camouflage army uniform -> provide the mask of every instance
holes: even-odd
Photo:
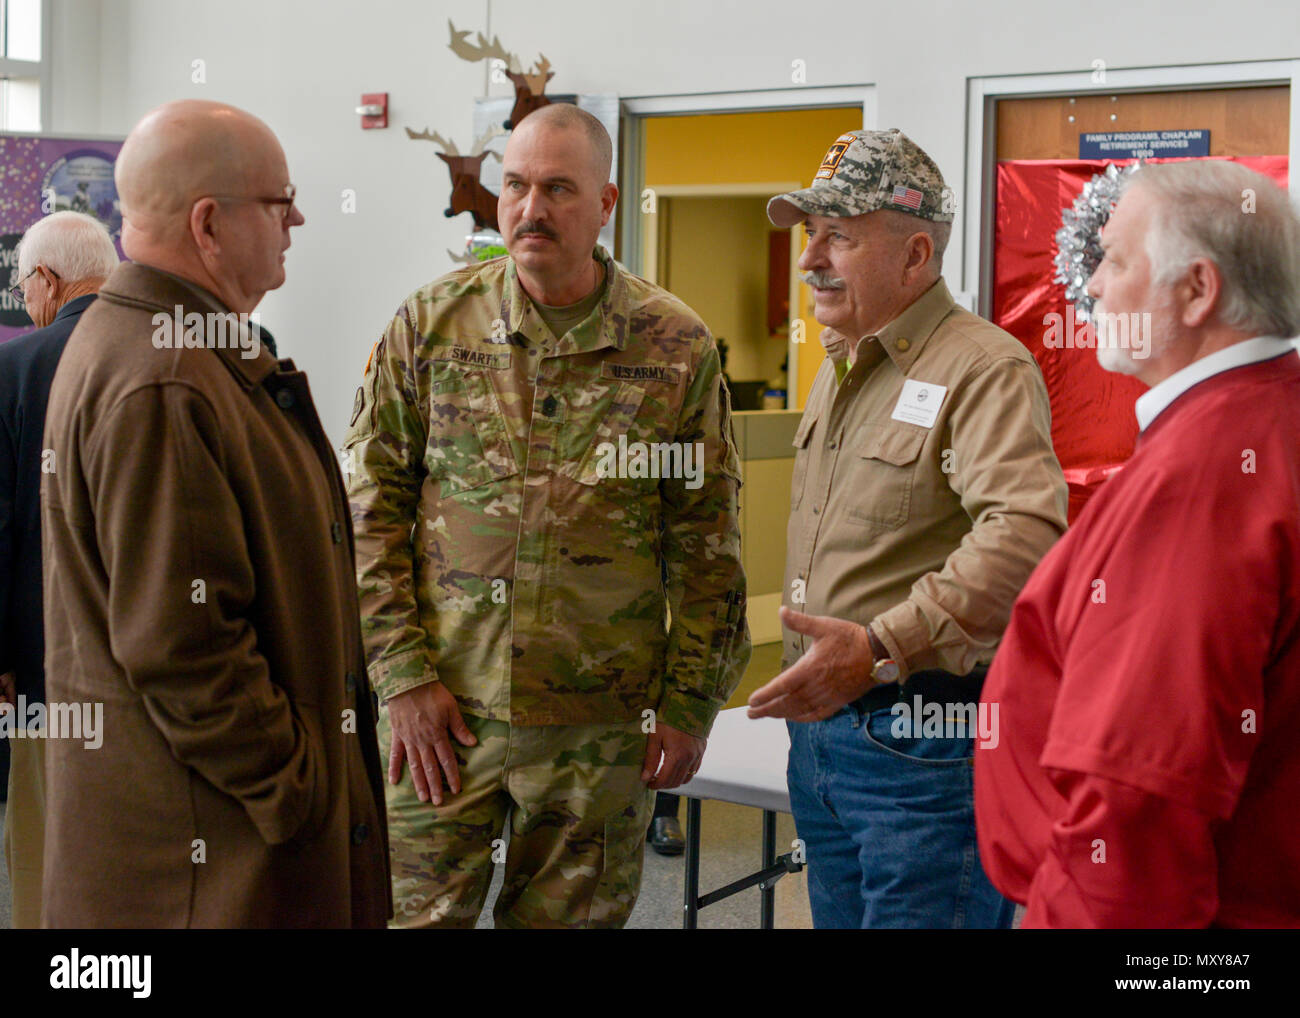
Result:
[[[512,814],[505,887],[496,912],[499,925],[623,925],[636,899],[651,794],[638,779],[652,721],[702,737],[737,684],[749,656],[737,513],[739,469],[716,347],[700,319],[667,292],[629,274],[597,247],[607,277],[603,296],[592,315],[556,341],[521,286],[509,257],[450,273],[408,297],[371,355],[345,444],[367,658],[372,684],[381,701],[436,679],[452,692],[480,744],[456,748],[464,789],[438,807],[418,801],[408,770],[388,791],[397,925],[472,925],[483,903],[506,816]],[[636,455],[654,443],[690,446],[689,477],[676,463]],[[392,746],[386,707],[380,717],[381,748]]]

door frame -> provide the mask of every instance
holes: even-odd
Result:
[[[660,285],[658,257],[660,220],[657,199],[716,197],[760,197],[789,192],[804,186],[798,181],[773,181],[742,184],[691,185],[666,185],[655,188],[656,202],[652,210],[642,214],[642,266],[639,274],[651,282]],[[798,231],[791,228],[789,247],[790,281],[788,291],[788,303],[791,320],[798,306],[800,282],[797,262],[802,250]],[[797,376],[797,352],[787,342],[787,377],[790,381],[786,397],[786,409],[792,409],[795,398],[794,380]]]
[[[996,178],[996,126],[993,106],[999,99],[1034,98],[1087,93],[1111,93],[1196,90],[1240,86],[1289,85],[1291,90],[1289,137],[1289,164],[1292,175],[1300,164],[1300,59],[1128,68],[1096,68],[1086,71],[967,78],[967,136],[963,210],[977,210],[976,216],[962,214],[962,291],[976,295],[978,313],[987,319],[991,315]]]
[[[644,257],[647,226],[657,230],[657,223],[647,224],[652,214],[643,214],[645,122],[651,117],[773,111],[862,106],[863,129],[874,129],[877,121],[877,86],[865,83],[828,86],[810,86],[779,89],[622,97],[620,131],[622,178],[618,237],[620,261],[633,272],[642,275],[646,267]],[[788,342],[787,407],[793,407],[798,390],[798,352],[793,342]],[[791,316],[795,316],[798,305],[798,273],[792,273]],[[792,259],[796,262],[800,252],[792,230]],[[725,185],[730,193],[741,193],[745,185]],[[657,192],[668,195],[671,190],[682,196],[680,189],[659,188]],[[697,187],[696,194],[709,193]]]

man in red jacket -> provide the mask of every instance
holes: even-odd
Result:
[[[1300,747],[1300,400],[1300,361],[1289,338],[1300,332],[1300,219],[1285,193],[1265,178],[1229,162],[1182,162],[1145,167],[1135,176],[1103,232],[1104,258],[1088,286],[1097,303],[1098,357],[1105,368],[1134,375],[1152,387],[1135,404],[1141,432],[1132,460],[1096,494],[1074,526],[1041,563],[1023,590],[984,688],[984,699],[1000,706],[1002,737],[976,753],[976,811],[980,853],[992,882],[1007,896],[1026,904],[1025,927],[1275,927],[1300,925]]]

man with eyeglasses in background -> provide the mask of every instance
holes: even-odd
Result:
[[[42,923],[52,927],[382,927],[390,913],[385,813],[372,703],[365,683],[349,515],[337,460],[322,429],[303,374],[263,349],[246,321],[265,293],[283,284],[291,228],[302,225],[281,145],[261,120],[226,104],[186,100],[147,113],[126,139],[114,171],[124,210],[123,250],[135,263],[116,268],[69,341],[51,391],[45,441],[58,461],[42,490],[49,700],[102,707],[101,745],[68,738],[47,740],[47,827]]]
[[[0,346],[0,706],[0,710],[15,712],[7,734],[11,755],[4,832],[5,853],[11,889],[13,929],[39,928],[44,832],[44,744],[30,715],[31,708],[44,702],[43,642],[39,495],[42,470],[51,467],[44,454],[43,429],[51,382],[70,334],[119,260],[108,230],[93,216],[62,210],[39,220],[25,232],[18,249],[18,281],[9,289],[20,306],[24,304],[37,329]]]

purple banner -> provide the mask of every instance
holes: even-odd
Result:
[[[96,216],[106,225],[120,249],[121,211],[113,178],[114,163],[122,142],[11,135],[0,135],[0,286],[0,343],[32,328],[31,319],[7,288],[19,282],[17,244],[24,232],[41,217],[57,211],[77,211]]]

